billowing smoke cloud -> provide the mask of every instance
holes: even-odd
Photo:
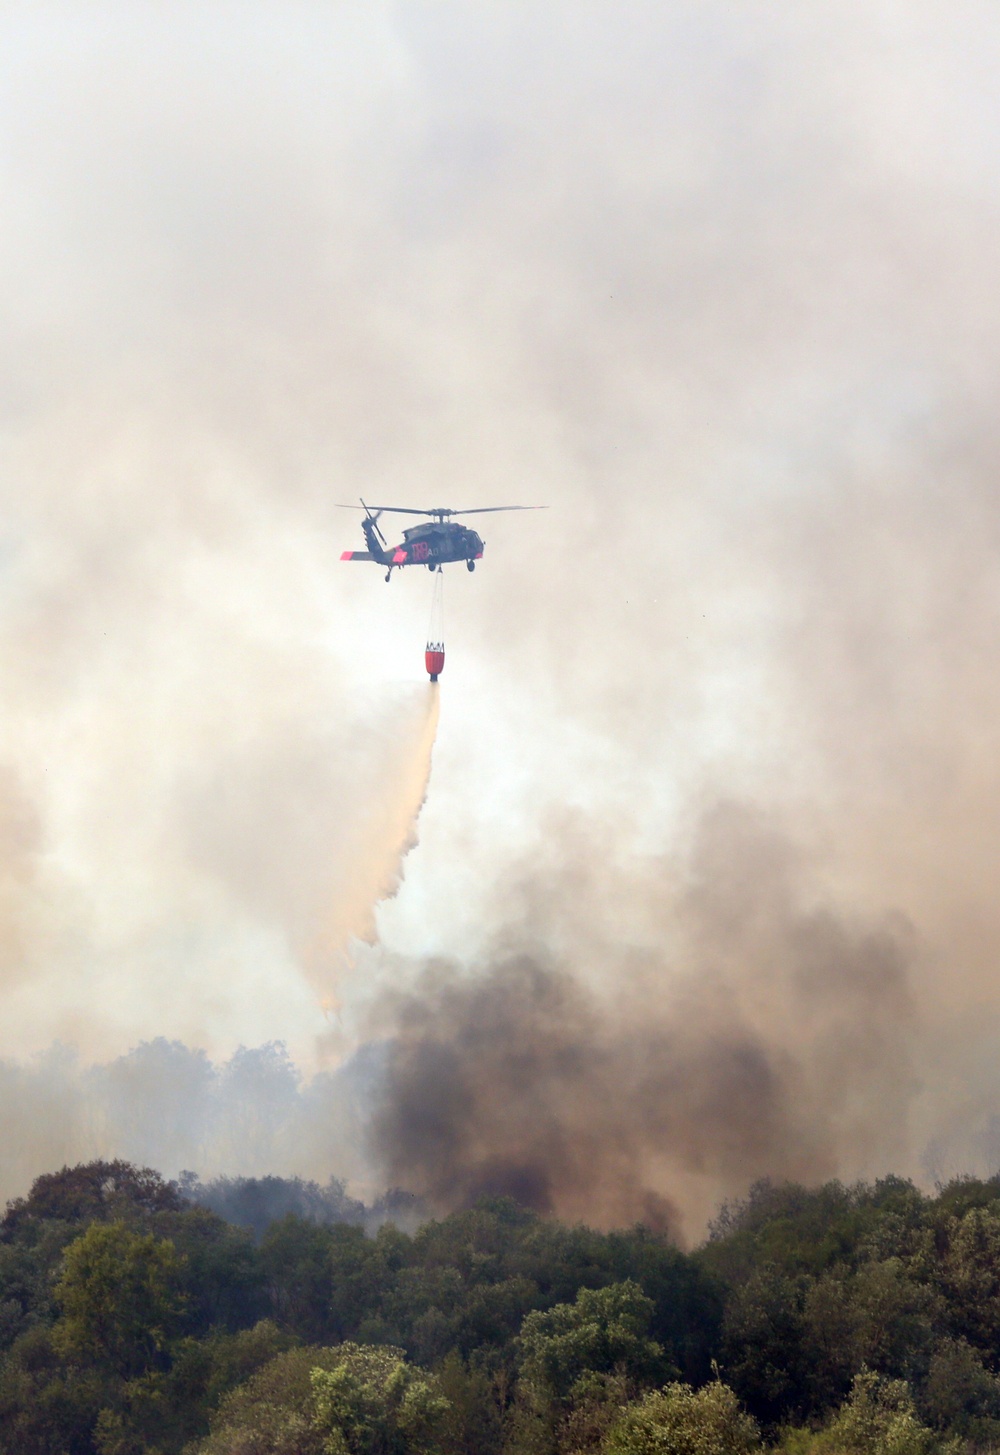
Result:
[[[690,1237],[718,1198],[764,1174],[806,1180],[871,1173],[906,1155],[908,1117],[916,1088],[917,1025],[908,977],[912,938],[904,924],[856,924],[805,898],[801,867],[775,828],[732,804],[705,820],[691,863],[619,866],[572,857],[574,877],[543,873],[522,891],[546,921],[521,920],[524,947],[509,943],[470,974],[447,962],[429,966],[412,994],[383,1002],[391,1037],[369,1131],[378,1164],[390,1182],[409,1187],[441,1209],[464,1205],[485,1194],[506,1193],[541,1211],[613,1225],[641,1220]]]
[[[206,1122],[201,1084],[222,1085],[237,1047],[286,1042],[306,1098],[349,1065],[363,1087],[373,1168],[352,1161],[351,1176],[406,1178],[441,1207],[503,1184],[571,1216],[654,1216],[691,1234],[712,1199],[759,1173],[956,1172],[997,1158],[1000,787],[997,776],[1000,312],[995,101],[1000,21],[981,0],[773,5],[707,0],[584,6],[175,4],[116,15],[66,0],[0,18],[0,194],[7,223],[0,258],[0,1030],[11,1185],[89,1147],[201,1171],[335,1173],[348,1153],[292,1119],[268,1170],[264,1113]],[[490,517],[482,569],[449,573],[447,708],[434,748],[434,781],[401,893],[372,909],[392,885],[425,787],[429,736],[421,661],[430,579],[339,565],[357,522],[336,505],[367,500],[418,507],[548,503],[546,514]],[[131,1102],[154,1113],[177,1056],[176,1112],[154,1135],[81,1089],[90,1073],[132,1077]],[[74,1086],[86,1111],[58,1125]]]

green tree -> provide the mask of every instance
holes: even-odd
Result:
[[[934,1338],[934,1320],[940,1309],[932,1288],[911,1276],[906,1261],[897,1257],[862,1264],[850,1282],[849,1292],[856,1319],[857,1358],[856,1369],[865,1366],[890,1375],[908,1376],[919,1366],[924,1367]]]
[[[522,1358],[522,1378],[540,1392],[560,1400],[566,1398],[579,1378],[587,1372],[608,1373],[619,1371],[639,1381],[655,1376],[663,1366],[664,1355],[661,1346],[647,1336],[654,1306],[635,1282],[628,1280],[599,1289],[581,1289],[573,1303],[559,1304],[549,1310],[531,1312],[523,1321],[519,1342]]]
[[[641,1401],[627,1408],[608,1434],[602,1446],[603,1455],[747,1455],[759,1447],[759,1432],[753,1419],[743,1412],[736,1395],[728,1386],[716,1381],[697,1391],[682,1383],[668,1384],[664,1389],[647,1394]]]
[[[251,1326],[267,1314],[269,1305],[260,1255],[249,1233],[226,1222],[204,1207],[191,1207],[178,1212],[157,1213],[142,1230],[172,1241],[183,1267],[183,1290],[186,1302],[185,1328],[188,1333],[203,1335],[214,1329],[224,1328],[234,1330]]]
[[[720,1363],[738,1395],[756,1415],[771,1426],[801,1412],[808,1403],[803,1304],[810,1282],[803,1274],[793,1278],[767,1265],[756,1271],[731,1293],[724,1314]]]
[[[54,1315],[52,1296],[52,1271],[59,1261],[64,1247],[76,1231],[49,1227],[47,1236],[41,1236],[32,1244],[21,1242],[0,1243],[0,1351],[4,1351],[22,1334],[37,1324],[50,1322]]]
[[[313,1424],[324,1436],[323,1455],[412,1455],[430,1455],[439,1449],[450,1402],[442,1395],[433,1376],[424,1375],[405,1363],[400,1351],[347,1344],[340,1348],[340,1361],[331,1369],[316,1367],[310,1373],[314,1403]]]
[[[123,1222],[92,1223],[88,1230],[68,1246],[64,1255],[62,1272],[53,1292],[61,1313],[52,1332],[53,1346],[63,1355],[84,1364],[95,1363],[109,1368],[127,1380],[163,1362],[163,1355],[179,1329],[184,1300],[180,1290],[182,1265],[171,1242],[131,1231]]]
[[[898,1257],[863,1262],[854,1274],[842,1267],[805,1283],[799,1331],[799,1358],[794,1395],[799,1412],[817,1414],[841,1402],[849,1391],[854,1374],[863,1366],[896,1377],[909,1377],[925,1369],[936,1337],[934,1322],[940,1311],[940,1301],[931,1287],[911,1276],[908,1262]]]
[[[380,1317],[385,1301],[391,1292],[409,1247],[409,1240],[390,1228],[382,1229],[375,1238],[368,1237],[360,1226],[337,1224],[329,1229],[326,1282],[327,1298],[326,1319],[329,1339],[339,1341],[357,1338],[363,1325]]]
[[[270,1226],[261,1243],[260,1259],[274,1316],[278,1323],[290,1329],[301,1339],[317,1344],[330,1338],[332,1278],[331,1271],[331,1250],[337,1239],[333,1229],[312,1223],[290,1213]]]
[[[194,1448],[198,1455],[349,1455],[436,1455],[447,1435],[448,1404],[434,1377],[406,1365],[401,1349],[368,1347],[349,1343],[333,1348],[302,1347],[274,1358],[244,1385],[228,1394],[212,1418],[211,1434]]]
[[[660,1345],[648,1336],[654,1306],[635,1282],[628,1280],[599,1289],[580,1289],[574,1302],[558,1304],[547,1311],[534,1311],[525,1317],[517,1344],[521,1359],[519,1391],[508,1421],[510,1448],[544,1455],[553,1451],[596,1447],[622,1402],[640,1385],[672,1372]]]
[[[67,1368],[52,1345],[50,1329],[38,1326],[23,1334],[0,1362],[0,1453],[8,1455],[93,1455],[92,1430],[101,1408],[113,1397],[113,1378],[91,1366]]]
[[[209,1415],[224,1394],[253,1375],[271,1359],[291,1346],[292,1339],[267,1320],[250,1329],[233,1335],[217,1330],[205,1339],[185,1338],[173,1345],[169,1370],[154,1370],[117,1386],[110,1405],[100,1413],[94,1439],[102,1455],[148,1455],[179,1451],[187,1442],[204,1436],[209,1428]]]
[[[182,1209],[187,1204],[174,1184],[166,1182],[158,1172],[120,1160],[109,1162],[99,1161],[63,1168],[57,1173],[45,1174],[36,1179],[27,1198],[20,1198],[8,1203],[0,1230],[7,1239],[34,1222],[55,1220],[76,1223],[116,1219]]]
[[[902,1251],[912,1235],[918,1231],[928,1202],[907,1180],[889,1176],[873,1184],[862,1183],[847,1187],[835,1181],[811,1190],[794,1183],[774,1184],[765,1180],[754,1185],[744,1200],[724,1205],[710,1228],[710,1238],[697,1261],[736,1287],[766,1266],[791,1278],[803,1273],[815,1276],[837,1266],[850,1269],[871,1239],[879,1240],[890,1226],[893,1233],[890,1245],[875,1255],[881,1257]]]
[[[850,1396],[833,1419],[810,1445],[816,1455],[930,1455],[941,1445],[934,1432],[920,1422],[909,1386],[905,1381],[885,1378],[865,1368],[855,1376]]]
[[[441,1363],[436,1372],[441,1392],[450,1404],[448,1447],[457,1455],[498,1455],[502,1445],[504,1405],[509,1383],[508,1372],[502,1369],[491,1375],[481,1367],[468,1367],[456,1351],[452,1351]]]
[[[1000,1378],[985,1368],[981,1354],[964,1340],[948,1340],[942,1342],[932,1357],[920,1397],[920,1406],[925,1416],[936,1429],[949,1431],[970,1440],[978,1446],[1000,1446]]]
[[[1000,1344],[1000,1209],[995,1204],[990,1207],[972,1207],[962,1216],[949,1219],[944,1228],[945,1244],[938,1268],[938,1282],[947,1299],[948,1323],[953,1333],[984,1349],[995,1350]]]

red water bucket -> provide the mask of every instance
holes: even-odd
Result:
[[[425,654],[425,665],[431,682],[436,682],[444,666],[445,656],[443,643],[437,643],[427,642]]]

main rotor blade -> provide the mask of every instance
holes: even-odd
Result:
[[[334,507],[356,510],[361,509],[373,516],[386,511],[422,515],[440,514],[441,512],[408,509],[375,505],[359,505],[339,503],[334,502]],[[453,512],[444,512],[448,514]]]
[[[414,515],[448,515],[456,513],[452,511],[426,510],[397,507],[378,506],[380,505],[364,506],[346,505],[335,503],[336,508],[365,509],[371,513],[380,513],[384,512],[403,513]]]
[[[440,508],[434,509],[424,509],[397,507],[378,505],[365,506],[334,503],[336,508],[363,509],[374,515],[385,512],[436,517],[446,517],[476,513],[490,513],[505,511],[535,510],[549,508],[547,505],[509,505],[494,507],[484,507],[461,510]]]
[[[511,511],[534,510],[550,508],[546,505],[510,505],[506,506],[473,508],[466,510],[457,510],[445,512],[450,515],[465,515],[473,513],[492,513],[500,511]]]

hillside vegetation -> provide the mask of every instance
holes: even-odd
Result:
[[[954,1182],[930,1198],[899,1178],[851,1187],[757,1186],[746,1200],[723,1208],[704,1247],[687,1255],[643,1228],[604,1233],[542,1219],[507,1200],[494,1200],[405,1232],[388,1221],[372,1233],[359,1204],[309,1185],[267,1180],[267,1197],[294,1210],[265,1223],[260,1200],[228,1183],[216,1204],[256,1208],[249,1229],[224,1218],[156,1173],[120,1162],[88,1164],[39,1178],[28,1197],[10,1204],[0,1227],[0,1451],[5,1455],[503,1455],[745,1455],[769,1446],[789,1455],[934,1455],[1000,1446],[1000,1180]]]

